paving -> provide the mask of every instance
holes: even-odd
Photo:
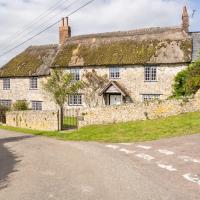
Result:
[[[111,144],[88,142],[66,142],[44,137],[25,135],[17,133],[0,130],[0,199],[13,200],[44,200],[48,199],[67,200],[134,200],[200,200],[200,134],[161,140],[151,142]]]

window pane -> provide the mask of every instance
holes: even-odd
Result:
[[[32,101],[32,110],[42,110],[42,102],[40,101]]]
[[[12,101],[10,100],[0,100],[0,105],[2,105],[2,106],[10,108],[11,107]]]
[[[155,67],[147,66],[149,67],[145,67],[144,74],[145,72],[144,79],[145,77],[145,81],[156,81],[157,79],[157,67],[153,66]]]
[[[10,79],[9,78],[5,78],[4,80],[3,78],[3,90],[9,90],[10,88]]]
[[[160,99],[160,95],[158,94],[146,94],[142,95],[143,102],[155,100],[156,99]]]
[[[30,80],[30,89],[37,89],[38,85],[37,87],[37,77],[32,77]]]
[[[80,69],[71,69],[70,72],[72,75],[74,80],[78,80],[76,81],[80,80]]]
[[[117,68],[110,68],[110,78],[115,79],[121,78],[120,77],[120,68],[116,67]]]
[[[76,94],[78,95],[70,95],[69,98],[69,105],[77,106],[78,105],[82,105],[82,95]]]

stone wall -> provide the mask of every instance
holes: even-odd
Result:
[[[86,109],[82,112],[82,116],[80,118],[79,124],[79,128],[82,127],[89,125],[106,124],[113,123],[126,122],[140,120],[154,119],[158,118],[171,116],[176,115],[183,113],[191,112],[200,111],[200,91],[199,94],[193,99],[188,100],[190,101],[176,100],[172,100],[158,101],[146,103],[135,103],[122,105],[114,106],[101,107],[92,109]]]
[[[57,112],[49,111],[14,111],[12,112],[7,112],[6,115],[6,125],[14,127],[26,128],[35,130],[39,130],[54,131],[58,130],[58,114]]]

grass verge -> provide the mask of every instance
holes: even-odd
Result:
[[[71,132],[58,132],[38,131],[26,129],[10,127],[6,126],[0,126],[0,129],[2,129],[24,133],[32,134],[36,135],[40,135],[57,138],[57,139],[77,141],[87,141],[110,142],[134,142],[155,140],[163,138],[167,138],[171,137],[187,135],[200,133],[200,112],[193,113],[189,113],[171,117],[153,120],[141,121],[114,124],[104,125],[99,125],[84,127],[79,130]]]

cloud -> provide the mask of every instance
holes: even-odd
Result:
[[[75,35],[91,33],[128,30],[146,27],[162,26],[172,26],[181,24],[181,16],[182,8],[184,4],[185,0],[151,0],[153,1],[145,0],[96,0],[94,3],[76,13],[70,17],[70,24],[72,28],[72,34]],[[28,24],[42,13],[50,7],[48,6],[55,4],[54,0],[8,0],[0,0],[0,10],[1,14],[0,23],[1,24],[0,29],[1,34],[0,41],[0,54],[11,47],[23,41],[64,16],[68,14],[74,9],[80,6],[80,2],[87,2],[87,0],[79,0],[79,2],[67,9],[65,8],[71,3],[76,0],[63,0],[57,1],[58,8],[49,14],[48,17],[41,19],[40,24],[44,24],[38,27],[38,24],[34,24],[21,34],[19,34],[21,28]],[[50,44],[58,42],[58,25],[57,25],[23,46],[1,58],[0,56],[0,66],[2,65],[14,56],[19,53],[29,45],[42,44]],[[200,18],[200,15],[191,21],[196,25],[191,28],[195,29]],[[12,37],[7,37],[11,34],[18,32]],[[196,6],[193,2],[192,0],[192,6]]]

